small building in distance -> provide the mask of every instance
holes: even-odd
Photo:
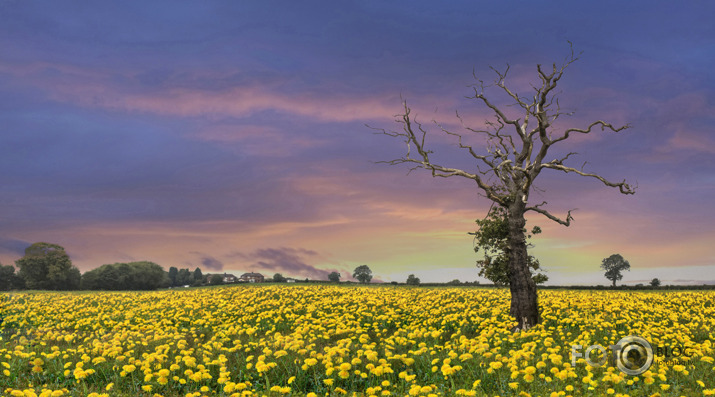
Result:
[[[235,283],[238,279],[235,275],[231,274],[224,273],[223,276],[223,283]]]
[[[257,283],[264,282],[264,277],[262,274],[258,273],[250,272],[252,273],[245,273],[240,276],[239,281],[244,282]]]

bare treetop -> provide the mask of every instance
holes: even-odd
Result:
[[[407,163],[412,165],[410,171],[421,168],[429,170],[434,177],[461,176],[475,181],[486,197],[504,207],[517,196],[526,204],[534,181],[543,169],[550,169],[597,179],[607,186],[617,188],[624,194],[635,194],[635,187],[625,181],[613,182],[597,174],[563,164],[577,152],[570,152],[564,156],[547,161],[547,153],[551,147],[575,134],[588,134],[597,128],[617,132],[627,129],[629,125],[616,127],[603,120],[594,121],[584,128],[569,128],[555,135],[553,129],[554,122],[562,116],[573,114],[561,110],[556,89],[567,67],[579,59],[572,50],[570,55],[560,67],[555,63],[546,72],[540,63],[536,69],[541,85],[532,85],[533,93],[530,97],[519,95],[506,85],[510,65],[503,71],[490,67],[497,77],[490,85],[474,76],[478,83],[473,85],[474,95],[467,97],[480,101],[492,111],[494,118],[484,122],[484,128],[475,128],[465,125],[463,118],[457,112],[457,117],[464,129],[472,133],[481,134],[487,138],[487,144],[480,151],[465,142],[463,134],[452,131],[435,122],[436,126],[444,133],[456,137],[460,148],[464,149],[477,161],[477,172],[473,173],[434,162],[430,157],[433,152],[425,147],[425,140],[428,130],[412,116],[406,100],[403,100],[404,112],[395,120],[403,126],[401,131],[378,129],[382,134],[403,139],[407,146],[405,156],[393,160],[377,162],[393,165]],[[519,107],[522,116],[518,118],[510,117],[484,94],[489,87],[497,87],[513,101],[509,106]],[[525,210],[538,212],[559,223],[568,226],[572,218],[569,211],[564,221],[542,208],[546,201],[535,205],[527,206]]]

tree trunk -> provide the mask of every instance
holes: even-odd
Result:
[[[511,304],[510,314],[517,320],[518,324],[512,331],[526,330],[540,322],[540,318],[537,299],[536,285],[532,278],[527,263],[527,256],[526,237],[524,232],[525,224],[524,214],[526,205],[518,196],[508,208],[509,240],[510,260],[509,264],[510,276]]]

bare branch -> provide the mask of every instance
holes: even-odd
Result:
[[[446,129],[441,125],[435,122],[435,124],[440,130],[449,135],[458,137],[458,143],[459,147],[463,149],[467,149],[471,156],[483,162],[488,166],[493,169],[494,167],[494,163],[488,160],[487,156],[481,155],[476,154],[476,153],[471,145],[467,145],[463,144],[462,139],[463,139],[462,135],[452,132]]]
[[[527,207],[524,211],[534,211],[540,213],[544,215],[551,220],[568,227],[573,219],[571,215],[571,209],[567,213],[566,219],[565,221],[553,215],[547,211],[538,207],[542,205],[547,203],[544,202],[535,206]]]
[[[514,120],[507,117],[505,113],[490,101],[484,96],[482,91],[480,91],[475,88],[475,95],[473,98],[481,100],[482,102],[494,112],[500,122],[507,124],[513,125],[521,138],[524,139],[525,137],[524,131],[522,130],[518,119]]]
[[[618,132],[631,127],[627,124],[618,128],[617,128],[612,125],[601,120],[599,120],[590,124],[587,129],[571,128],[567,129],[562,136],[558,138],[551,141],[551,144],[564,140],[569,138],[570,133],[575,132],[579,133],[586,134],[590,133],[593,127],[600,125],[603,132],[607,128],[614,132]]]
[[[539,204],[537,204],[531,207],[536,208],[537,208],[541,206],[545,205],[548,203],[545,201],[543,201]]]
[[[414,165],[407,173],[419,168],[425,169],[431,171],[433,177],[442,177],[461,176],[473,180],[477,183],[478,187],[482,189],[490,200],[500,203],[504,203],[507,195],[499,193],[498,188],[487,183],[477,174],[454,168],[446,167],[432,162],[429,156],[433,152],[425,148],[425,140],[427,132],[423,127],[421,123],[417,122],[411,115],[411,110],[407,105],[406,101],[403,101],[404,109],[404,114],[398,116],[397,122],[403,125],[403,131],[390,131],[383,129],[369,127],[382,134],[393,137],[399,137],[403,139],[407,146],[406,156],[397,159],[386,161],[380,161],[376,163],[395,165],[405,163]],[[471,146],[463,144],[461,140],[461,135],[447,131],[446,129],[442,128],[444,132],[459,137],[459,146],[468,150],[473,157],[482,161],[490,167],[490,169],[494,169],[494,164],[489,160],[488,156],[479,155],[473,150]],[[418,158],[411,157],[411,153],[412,145],[417,150]],[[486,173],[479,171],[483,175]]]
[[[562,165],[564,161],[566,161],[571,155],[575,155],[579,153],[575,152],[569,152],[567,155],[559,159],[555,159],[551,161],[548,163],[546,164]],[[583,170],[583,166],[582,169],[580,170]]]
[[[519,106],[525,110],[529,109],[530,105],[521,98],[519,96],[517,93],[513,92],[507,87],[505,83],[507,75],[510,69],[510,66],[507,62],[507,66],[503,73],[495,68],[490,66],[490,69],[497,74],[498,78],[495,82],[495,85],[499,87],[509,96],[515,101],[515,104]]]
[[[611,187],[617,187],[622,194],[634,194],[636,187],[628,184],[625,180],[621,182],[617,183],[611,182],[607,180],[601,176],[593,173],[587,173],[576,169],[572,167],[568,167],[561,164],[551,162],[549,163],[541,164],[541,168],[546,168],[558,170],[562,171],[566,173],[572,172],[582,176],[588,177],[592,177],[601,181],[605,185]]]

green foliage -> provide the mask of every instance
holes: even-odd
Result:
[[[455,279],[451,281],[446,284],[453,285],[460,285],[461,283],[462,282],[458,279]]]
[[[20,279],[15,273],[15,267],[11,265],[4,265],[0,264],[0,291],[5,291],[13,289],[19,289],[23,286]]]
[[[332,282],[339,282],[341,277],[340,273],[335,271],[332,271],[328,276],[328,280]]]
[[[80,284],[81,276],[80,272],[72,263],[64,248],[59,245],[41,242],[30,245],[25,251],[25,256],[15,262],[19,269],[18,276],[24,280],[25,286],[29,289],[64,290],[71,290],[78,289]]]
[[[201,269],[197,267],[192,273],[188,268],[180,269],[173,266],[168,270],[169,286],[174,287],[188,285],[195,286],[199,286],[209,282],[208,277],[203,275]]]
[[[419,285],[420,283],[420,279],[416,277],[415,276],[414,274],[410,274],[407,279],[406,282],[407,285]]]
[[[654,287],[659,287],[661,284],[660,280],[657,278],[653,278],[650,283],[651,286]]]
[[[168,276],[170,280],[170,286],[174,287],[178,285],[177,282],[178,270],[177,268],[172,266],[169,270],[168,275]]]
[[[508,241],[509,231],[506,209],[499,207],[494,207],[489,213],[485,219],[477,220],[478,230],[471,234],[475,236],[475,252],[484,251],[484,258],[477,261],[480,276],[492,281],[496,285],[509,285],[510,276],[509,263],[509,245]],[[532,273],[532,278],[536,284],[541,284],[547,281],[548,277],[538,271],[541,270],[539,261],[530,254],[527,258],[527,265]],[[537,226],[533,226],[531,234],[527,234],[527,240],[536,234],[541,234],[541,229]],[[532,247],[529,243],[526,247]]]
[[[169,285],[170,281],[168,275],[162,267],[152,262],[143,261],[139,262],[106,264],[82,274],[82,289],[93,290],[153,290]]]
[[[203,278],[203,274],[200,268],[198,266],[194,271],[192,275],[193,276],[194,284],[195,284],[198,282],[200,284]]]
[[[624,259],[620,254],[613,254],[607,258],[603,259],[601,266],[602,269],[606,271],[605,276],[608,279],[612,281],[614,288],[616,285],[616,281],[623,279],[622,271],[630,271],[630,266],[629,262]]]
[[[274,273],[273,280],[275,282],[285,282],[287,281],[285,277],[281,274],[280,273],[276,273],[275,275]]]
[[[177,286],[189,285],[194,281],[192,272],[187,268],[182,268],[184,269],[179,269],[177,275],[176,280]]]
[[[372,272],[370,268],[366,265],[362,265],[355,268],[353,273],[353,277],[357,279],[360,283],[366,284],[370,282],[372,278]]]
[[[219,274],[214,274],[209,277],[209,284],[212,285],[219,285],[223,284],[223,276]]]

